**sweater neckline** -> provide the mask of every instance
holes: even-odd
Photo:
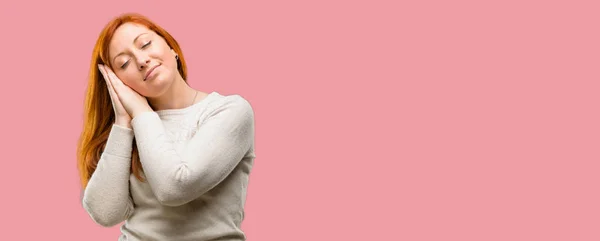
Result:
[[[167,109],[155,111],[153,111],[161,117],[171,116],[176,115],[180,115],[188,113],[190,110],[198,108],[205,106],[213,100],[211,99],[219,93],[215,91],[211,91],[206,97],[199,101],[189,106],[183,108],[173,109]]]

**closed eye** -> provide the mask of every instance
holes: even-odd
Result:
[[[149,42],[143,45],[142,48],[144,48],[151,44],[152,41],[149,41]]]
[[[120,68],[122,69],[126,68],[129,63],[129,60],[127,61],[122,65],[121,66]]]
[[[122,69],[126,68],[130,61],[129,60],[127,61],[122,65],[119,67]],[[150,45],[152,41],[149,41],[141,47],[142,49],[145,48],[149,45]]]

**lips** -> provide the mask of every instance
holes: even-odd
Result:
[[[144,77],[144,81],[146,81],[150,75],[156,68],[160,66],[160,64],[157,65],[149,69],[146,73]]]

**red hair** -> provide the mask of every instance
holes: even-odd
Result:
[[[101,32],[93,49],[88,79],[88,85],[85,97],[84,110],[84,120],[83,129],[79,141],[77,151],[77,164],[81,180],[82,187],[85,188],[95,169],[105,147],[112,125],[115,121],[115,114],[111,102],[109,93],[103,76],[98,69],[98,64],[104,64],[109,67],[111,67],[108,55],[109,43],[115,32],[118,27],[127,22],[131,22],[143,25],[153,31],[166,40],[167,44],[178,54],[178,71],[186,82],[187,76],[187,70],[185,61],[180,47],[176,40],[165,30],[144,16],[136,13],[127,13],[116,17],[109,22]],[[141,174],[143,172],[136,146],[134,141],[133,146],[131,171],[139,181],[144,181]]]

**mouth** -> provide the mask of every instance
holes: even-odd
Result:
[[[149,69],[146,73],[144,77],[144,81],[146,81],[150,75],[155,69],[161,65],[162,64],[157,64],[157,65]]]

